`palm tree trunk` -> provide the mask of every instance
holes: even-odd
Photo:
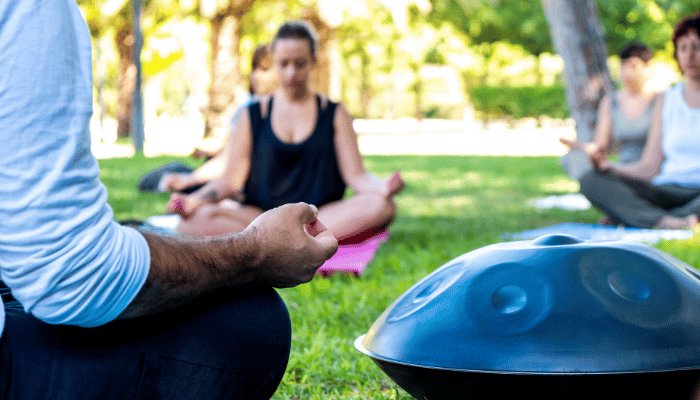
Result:
[[[243,0],[241,1],[233,2],[210,18],[211,32],[210,42],[211,48],[211,60],[210,73],[211,81],[208,95],[210,100],[204,112],[205,126],[205,135],[223,136],[229,131],[229,119],[233,113],[235,106],[235,93],[243,91],[246,86],[243,81],[240,66],[240,58],[239,49],[242,32],[241,17],[252,8],[253,0]]]
[[[316,8],[307,7],[302,12],[302,18],[308,21],[316,31],[318,38],[317,58],[316,65],[310,76],[310,87],[314,90],[324,94],[331,95],[331,81],[333,64],[332,59],[335,43],[335,29],[325,22],[318,12]]]
[[[133,61],[133,53],[134,37],[130,24],[127,24],[119,28],[115,36],[116,45],[119,57],[118,82],[118,101],[116,114],[117,124],[117,137],[129,137],[130,127],[131,110],[133,99],[133,94],[136,77],[136,67]]]
[[[361,118],[368,118],[370,111],[370,106],[372,99],[371,83],[369,74],[370,74],[369,70],[370,62],[369,56],[366,52],[362,52],[361,55],[360,86],[361,114]]]

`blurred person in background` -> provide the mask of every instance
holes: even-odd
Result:
[[[364,168],[351,118],[344,106],[310,90],[309,77],[316,60],[316,35],[308,24],[298,21],[290,21],[280,27],[271,44],[273,70],[276,74],[278,85],[273,95],[261,97],[242,114],[228,145],[225,172],[191,195],[172,194],[168,209],[184,217],[176,230],[184,235],[207,236],[242,231],[263,211],[288,203],[301,201],[317,205],[319,209],[319,219],[339,241],[385,228],[394,217],[395,209],[393,198],[405,186],[398,171],[387,179],[382,179],[370,173]],[[351,197],[344,198],[346,187],[350,187],[354,193]]]
[[[657,92],[649,90],[649,63],[653,56],[652,50],[642,43],[634,42],[624,47],[619,54],[621,62],[620,69],[620,76],[621,88],[603,97],[599,104],[594,138],[593,142],[578,142],[565,139],[560,140],[570,148],[582,151],[588,156],[590,163],[590,171],[586,174],[596,174],[595,170],[602,161],[614,157],[620,163],[627,164],[638,161],[641,157],[651,125],[652,111],[659,97]],[[608,216],[604,216],[599,222],[605,224],[614,223]]]
[[[194,151],[192,156],[196,158],[203,158],[207,160],[195,170],[182,162],[172,162],[147,173],[141,178],[138,186],[141,191],[176,192],[191,193],[202,187],[206,183],[221,174],[224,169],[226,154],[224,150],[227,138],[214,137],[204,139]],[[242,112],[260,96],[272,93],[276,87],[275,77],[271,70],[271,64],[269,43],[257,46],[252,56],[251,69],[249,84],[249,96],[235,111],[231,119],[230,132],[235,132],[236,123]]]
[[[655,104],[649,134],[641,158],[636,162],[624,164],[601,159],[594,172],[585,175],[580,181],[582,193],[596,206],[608,215],[613,222],[635,227],[650,228],[696,228],[700,212],[700,13],[680,20],[676,25],[672,37],[675,58],[684,80],[668,89]]]

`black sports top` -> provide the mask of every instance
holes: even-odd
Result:
[[[244,189],[245,203],[267,210],[284,204],[303,201],[318,206],[343,198],[346,187],[339,170],[334,143],[334,116],[337,104],[329,101],[325,107],[321,107],[321,98],[317,94],[316,101],[318,112],[314,130],[308,138],[299,143],[283,143],[273,132],[270,118],[274,101],[270,97],[267,115],[263,119],[259,100],[248,106],[251,118],[252,146],[251,169]]]

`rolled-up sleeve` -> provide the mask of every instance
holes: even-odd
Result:
[[[88,30],[73,0],[23,0],[0,2],[0,147],[0,276],[26,310],[46,322],[90,327],[106,323],[116,318],[137,295],[147,278],[150,264],[149,248],[142,234],[114,222],[112,210],[107,203],[107,193],[99,178],[98,164],[90,152],[89,121],[92,111],[91,49]]]

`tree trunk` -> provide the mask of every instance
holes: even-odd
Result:
[[[118,103],[116,112],[117,126],[117,136],[122,138],[129,137],[130,127],[131,110],[133,99],[133,94],[136,78],[136,67],[133,61],[133,52],[134,38],[131,25],[127,23],[126,25],[119,28],[115,36],[116,45],[119,57],[118,82]]]
[[[205,135],[225,136],[229,129],[229,119],[232,115],[235,107],[235,93],[245,87],[240,68],[240,57],[239,50],[242,31],[241,20],[242,16],[250,10],[254,0],[243,0],[241,1],[233,2],[210,18],[211,32],[210,43],[211,47],[210,86],[208,95],[209,101],[204,113],[205,125]]]
[[[420,64],[415,62],[410,63],[410,68],[414,76],[414,81],[412,87],[414,94],[414,117],[419,121],[423,119],[423,81],[420,70]]]
[[[544,10],[549,23],[554,47],[563,60],[567,102],[571,114],[576,124],[576,133],[578,141],[591,141],[594,136],[597,106],[604,93],[611,91],[614,86],[607,66],[607,49],[594,0],[543,0]],[[569,152],[563,161],[569,175],[576,178],[590,167],[587,158],[580,153]]]
[[[361,112],[361,118],[369,118],[370,106],[372,99],[371,85],[369,67],[370,62],[369,55],[363,51],[360,56],[361,60],[360,81],[360,90]]]

